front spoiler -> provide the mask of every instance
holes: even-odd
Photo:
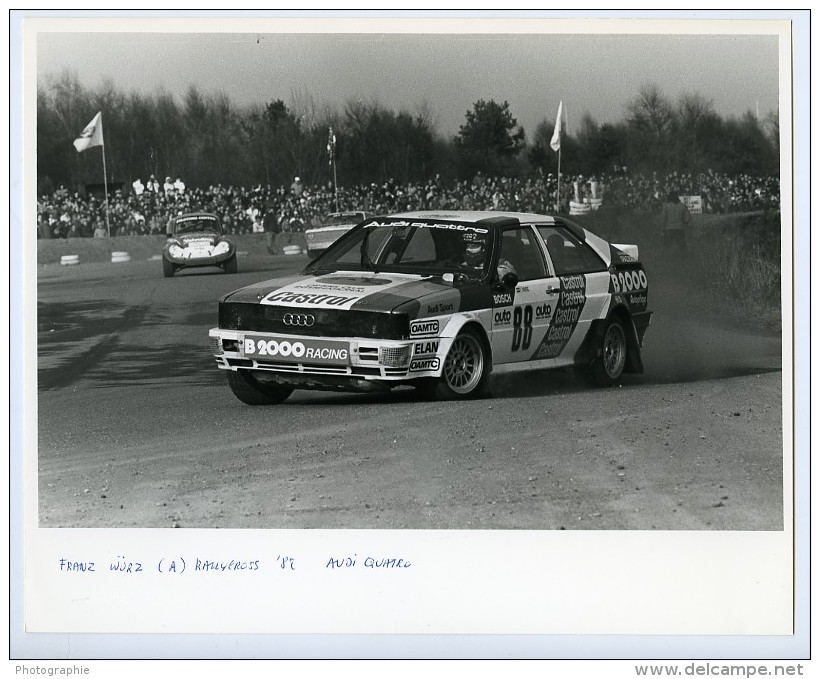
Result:
[[[213,266],[218,266],[235,256],[236,252],[234,246],[226,253],[214,256],[204,257],[180,258],[171,256],[167,251],[163,251],[163,258],[178,267],[190,267]]]
[[[306,342],[317,339],[312,337],[212,328],[209,332],[212,353],[216,359],[217,367],[224,370],[252,370],[268,374],[273,381],[304,389],[326,389],[356,391],[376,391],[414,382],[419,379],[441,376],[441,367],[431,370],[411,370],[413,363],[413,347],[417,340],[390,340],[359,338],[332,338],[333,342],[347,343],[349,358],[346,364],[324,364],[320,362],[285,362],[261,361],[245,355],[241,346],[245,335],[264,336],[277,341]],[[381,350],[394,351],[405,347],[410,349],[408,364],[400,366],[390,366],[380,363]],[[440,355],[445,355],[453,338],[440,338]],[[443,361],[439,359],[437,365],[441,365]]]

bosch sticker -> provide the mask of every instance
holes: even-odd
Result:
[[[493,306],[511,306],[514,301],[514,297],[513,293],[494,293],[493,296]]]

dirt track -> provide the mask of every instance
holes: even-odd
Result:
[[[650,306],[654,313],[644,347],[645,375],[627,377],[619,388],[591,391],[566,371],[496,379],[494,399],[462,403],[426,403],[408,389],[381,396],[296,392],[282,407],[247,407],[234,398],[208,352],[207,330],[215,324],[218,296],[231,289],[302,266],[302,258],[250,258],[241,259],[239,275],[192,271],[169,280],[162,279],[159,262],[40,267],[38,271],[39,411],[39,520],[42,527],[86,527],[624,529],[780,530],[783,526],[781,337],[770,332],[754,331],[705,312],[685,277],[651,279]]]

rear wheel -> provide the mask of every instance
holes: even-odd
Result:
[[[237,272],[237,262],[236,255],[235,255],[228,260],[224,263],[224,269],[225,273],[229,274],[233,274]]]
[[[622,322],[616,318],[611,318],[607,324],[600,342],[599,351],[589,370],[589,376],[594,384],[601,386],[613,386],[622,375],[626,363],[627,347],[626,334]]]
[[[176,267],[173,263],[164,258],[163,259],[163,271],[164,277],[171,277],[174,275]]]
[[[258,380],[251,371],[245,370],[227,372],[228,383],[234,395],[242,402],[249,405],[273,405],[283,402],[293,392],[293,388]]]
[[[487,395],[489,391],[490,365],[484,342],[476,331],[467,329],[457,335],[444,359],[441,377],[434,382],[432,392],[435,397],[442,400],[449,400],[475,398]]]

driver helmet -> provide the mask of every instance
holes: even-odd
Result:
[[[485,242],[481,239],[476,239],[465,242],[465,260],[467,265],[474,268],[482,268],[485,260]]]

